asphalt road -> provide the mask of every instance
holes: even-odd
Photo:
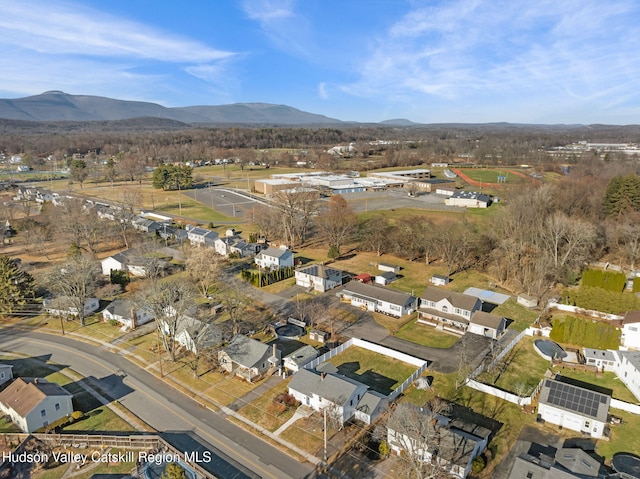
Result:
[[[8,328],[0,331],[0,350],[19,353],[67,366],[86,377],[93,377],[103,391],[157,430],[166,433],[176,447],[188,447],[190,451],[197,444],[212,451],[215,460],[201,465],[223,479],[264,478],[278,479],[319,477],[310,463],[301,463],[227,420],[221,414],[210,411],[120,355],[90,344],[59,336]]]

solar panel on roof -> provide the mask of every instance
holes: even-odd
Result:
[[[567,384],[547,380],[544,385],[549,388],[548,402],[559,407],[575,411],[594,417],[598,414],[599,403],[605,404],[607,400],[607,396],[580,388]]]

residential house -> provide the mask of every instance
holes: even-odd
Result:
[[[315,348],[309,345],[305,345],[286,356],[283,358],[283,365],[285,369],[294,373],[300,370],[305,365],[317,357],[319,353]]]
[[[231,255],[236,255],[240,257],[249,257],[256,254],[262,250],[262,245],[255,243],[248,243],[237,236],[226,236],[228,237],[218,238],[215,240],[213,245],[216,253],[223,256],[228,257]]]
[[[135,327],[132,320],[135,313],[135,326],[137,327],[153,320],[153,314],[148,310],[144,308],[137,308],[131,301],[125,300],[114,300],[102,311],[103,317],[105,321],[116,321],[129,328]]]
[[[439,414],[433,414],[425,409],[407,404],[401,404],[392,412],[392,419],[388,422],[387,441],[392,451],[398,454],[410,454],[414,457],[419,458],[426,463],[432,464],[453,477],[464,478],[471,472],[473,460],[486,449],[491,433],[489,429],[476,424],[458,419],[449,418]],[[407,414],[421,414],[422,412],[428,419],[420,422],[424,428],[403,425]],[[411,408],[412,412],[406,413]]]
[[[406,293],[375,285],[353,281],[347,284],[339,294],[344,301],[348,301],[353,305],[374,312],[378,312],[398,318],[413,313],[417,306],[417,298]]]
[[[627,387],[632,394],[640,401],[640,351],[612,351],[616,359],[615,371],[617,376]]]
[[[609,475],[607,468],[603,464],[603,458],[597,455],[594,450],[588,450],[581,448],[587,444],[583,442],[576,446],[572,445],[566,441],[564,447],[558,448],[546,445],[531,443],[527,452],[519,455],[514,461],[511,470],[507,479],[520,479],[524,478],[535,479],[578,479],[616,477]]]
[[[279,269],[289,267],[293,267],[294,263],[294,255],[290,250],[283,248],[276,248],[270,247],[256,255],[255,262],[260,268],[269,269]]]
[[[266,373],[271,369],[279,366],[281,357],[281,353],[274,344],[273,347],[243,335],[236,335],[225,348],[218,353],[219,362],[221,366],[226,372],[238,375],[251,382],[255,379],[260,377]]]
[[[219,329],[210,323],[205,322],[191,316],[185,316],[180,322],[176,331],[175,341],[183,347],[195,354],[203,350],[219,345],[222,341],[222,335]]]
[[[491,205],[491,197],[485,194],[479,192],[461,191],[456,191],[449,197],[445,199],[445,204],[451,206],[456,206],[470,208],[486,208]]]
[[[634,349],[640,349],[640,311],[628,311],[625,315],[622,324],[621,343],[625,348]]]
[[[505,331],[507,324],[506,320],[504,317],[479,310],[475,310],[472,315],[469,324],[467,328],[467,332],[494,339],[499,339]]]
[[[43,302],[44,310],[49,314],[55,316],[61,316],[65,317],[70,316],[78,316],[79,313],[77,308],[72,304],[72,300],[68,297],[63,296],[58,298],[46,299]],[[84,316],[86,317],[99,309],[99,300],[96,298],[89,298],[85,301],[84,308]]]
[[[214,232],[204,228],[192,227],[187,229],[187,236],[191,246],[206,246],[213,247],[215,243],[219,236],[217,232]]]
[[[50,383],[41,378],[18,378],[3,390],[0,394],[0,410],[5,414],[25,433],[31,433],[73,413],[72,395],[60,386],[54,383]]]
[[[12,372],[13,367],[12,365],[4,364],[0,364],[0,386],[1,386],[10,381],[13,379],[13,370]]]
[[[464,334],[470,322],[472,314],[476,311],[481,309],[482,303],[478,298],[445,289],[428,286],[420,299],[420,304],[418,322],[442,327],[447,330],[461,334]]]
[[[397,279],[397,277],[395,273],[390,271],[387,271],[380,274],[376,275],[374,279],[374,283],[380,285],[385,286],[389,284]]]
[[[112,271],[125,271],[129,273],[129,275],[136,277],[144,277],[147,275],[151,260],[145,257],[137,250],[133,249],[129,249],[110,256],[101,261],[102,273],[106,276],[110,276]]]
[[[597,438],[603,438],[607,427],[608,413],[611,400],[611,396],[594,391],[578,385],[556,375],[556,379],[545,379],[539,397],[538,415],[543,420],[553,424]]]
[[[368,390],[368,386],[347,377],[337,374],[305,369],[300,369],[291,380],[288,387],[289,393],[304,405],[318,411],[323,411],[324,409],[342,424],[354,416],[358,405]]]
[[[342,284],[343,271],[321,265],[311,265],[296,270],[295,273],[296,284],[299,286],[323,293]]]
[[[148,219],[140,217],[134,217],[132,220],[132,224],[135,229],[142,232],[149,233],[154,233],[162,228],[161,224],[155,221]]]
[[[601,350],[589,348],[583,348],[583,354],[587,366],[593,366],[602,371],[615,371],[617,363],[617,356],[615,351],[607,350]]]
[[[173,240],[179,243],[182,243],[188,239],[188,232],[184,229],[176,227],[171,225],[163,224],[161,229],[158,230],[158,235],[163,239],[169,241]]]

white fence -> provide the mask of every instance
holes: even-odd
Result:
[[[546,307],[557,309],[561,311],[570,312],[583,315],[604,319],[609,320],[621,320],[625,317],[617,315],[603,312],[581,308],[574,306],[558,303],[554,301],[549,301]]]
[[[544,379],[540,381],[530,396],[526,397],[522,397],[504,390],[470,379],[468,379],[465,384],[465,385],[482,392],[502,399],[520,406],[530,405],[542,386]]]
[[[527,329],[521,332],[507,345],[504,348],[489,364],[483,362],[467,377],[472,380],[478,376],[478,375],[487,370],[491,370],[499,361],[503,359],[505,355],[509,353],[522,338],[527,334]]]
[[[620,409],[634,414],[640,415],[640,405],[627,403],[626,402],[611,398],[610,408]]]
[[[393,400],[408,388],[429,366],[429,362],[425,360],[373,343],[357,338],[351,338],[348,341],[333,349],[303,366],[304,369],[313,370],[320,364],[328,360],[341,353],[352,346],[356,346],[399,360],[417,367],[418,369],[397,388],[386,397],[390,400]]]

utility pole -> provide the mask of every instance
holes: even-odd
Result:
[[[324,461],[326,465],[327,457],[327,410],[326,406],[323,410],[324,421],[324,425],[323,429],[324,433]]]

